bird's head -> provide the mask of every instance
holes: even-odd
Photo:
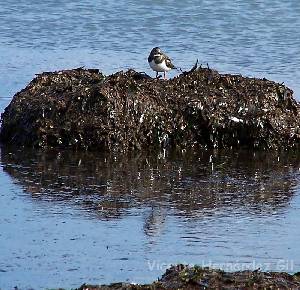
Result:
[[[151,53],[153,54],[157,54],[161,53],[161,49],[158,47],[156,47],[152,49]]]

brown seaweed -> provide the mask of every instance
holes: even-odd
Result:
[[[111,150],[124,150],[158,148],[176,148],[183,149],[188,147],[221,148],[287,149],[299,147],[300,131],[299,105],[293,97],[293,91],[284,85],[269,80],[244,77],[239,75],[221,74],[210,68],[197,67],[197,62],[192,69],[170,80],[152,79],[147,75],[131,70],[118,72],[106,77],[96,69],[77,69],[42,73],[32,80],[26,88],[16,94],[10,104],[1,116],[2,123],[0,137],[2,143],[40,147],[54,147]]]
[[[78,290],[171,290],[175,289],[192,290],[222,289],[230,290],[241,289],[239,290],[256,289],[300,289],[300,284],[299,273],[292,275],[286,273],[276,272],[263,272],[258,269],[253,271],[248,270],[233,272],[226,272],[221,270],[204,267],[195,266],[193,267],[182,265],[178,265],[167,269],[164,275],[159,280],[147,285],[143,285],[124,283],[115,283],[108,285],[95,286],[83,284]]]

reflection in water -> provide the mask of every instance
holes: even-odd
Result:
[[[144,232],[148,237],[154,236],[154,237],[160,234],[164,228],[167,212],[165,208],[157,207],[151,207],[151,209],[148,214],[148,212],[146,212],[144,227]]]
[[[152,281],[162,274],[169,263],[187,263],[223,267],[229,271],[260,268],[267,270],[299,272],[300,207],[299,186],[299,157],[288,154],[216,151],[163,152],[156,154],[139,154],[123,155],[86,152],[17,150],[5,147],[1,148],[0,179],[1,186],[0,201],[3,205],[0,216],[0,246],[1,250],[0,273],[1,288],[10,290],[16,285],[22,289],[32,288],[39,289],[56,286],[75,287],[85,282],[99,284],[121,281],[144,283]]]
[[[4,171],[8,173],[17,181],[34,200],[41,201],[57,202],[78,207],[88,214],[101,219],[113,219],[132,214],[132,209],[147,208],[144,212],[144,231],[146,235],[153,236],[157,235],[163,230],[167,213],[194,218],[213,215],[218,209],[223,209],[229,212],[233,209],[237,211],[246,211],[250,214],[271,215],[287,205],[293,195],[298,175],[299,157],[282,153],[258,153],[245,151],[235,152],[208,151],[160,154],[150,154],[142,153],[123,156],[119,155],[87,152],[57,151],[44,152],[31,150],[16,150],[9,148],[1,148],[1,160]]]

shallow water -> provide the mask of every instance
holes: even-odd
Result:
[[[183,68],[190,68],[198,57],[201,64],[209,65],[223,72],[239,73],[250,76],[263,77],[285,83],[295,91],[295,96],[300,98],[300,17],[300,2],[296,0],[285,1],[273,0],[260,1],[242,0],[235,1],[191,0],[182,2],[169,0],[165,1],[94,1],[89,0],[79,1],[62,0],[56,1],[46,0],[42,2],[31,0],[7,0],[0,4],[0,53],[1,57],[0,72],[0,96],[7,99],[1,102],[3,108],[14,93],[22,88],[39,72],[81,66],[101,68],[106,74],[131,67],[152,74],[146,60],[150,49],[154,46],[161,46],[173,59],[176,65]]]
[[[295,272],[300,268],[299,240],[300,236],[299,224],[300,220],[299,157],[285,154],[280,155],[248,152],[225,152],[209,151],[182,153],[163,152],[159,154],[142,154],[127,156],[54,151],[46,152],[29,151],[1,148],[1,188],[0,201],[2,205],[0,229],[0,246],[1,250],[0,273],[1,288],[9,289],[16,285],[24,289],[31,287],[38,289],[57,286],[74,287],[86,282],[101,283],[117,281],[149,282],[161,275],[168,265],[180,262],[220,267],[226,270],[255,269]]]
[[[0,170],[0,288],[7,289],[17,286],[22,289],[64,286],[74,287],[86,282],[103,283],[116,281],[149,282],[160,276],[169,263],[198,263],[232,270],[260,268],[293,272],[299,271],[300,256],[298,243],[300,235],[299,157],[290,155],[256,154],[249,152],[204,152],[143,154],[130,156],[105,155],[100,153],[40,152],[2,148]],[[185,69],[191,67],[197,58],[203,63],[224,72],[240,73],[249,76],[264,77],[285,83],[293,89],[296,97],[300,98],[300,4],[299,0],[275,1],[179,1],[61,1],[7,0],[0,4],[0,112],[9,102],[13,94],[24,87],[37,73],[81,66],[100,68],[107,74],[123,69],[133,68],[153,75],[146,61],[150,48],[159,45],[171,56],[176,65]]]

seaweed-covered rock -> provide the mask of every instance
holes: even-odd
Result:
[[[183,265],[176,265],[167,270],[160,280],[156,281],[151,284],[143,285],[124,283],[115,283],[108,285],[95,286],[83,284],[78,290],[174,290],[180,289],[187,290],[193,290],[220,289],[233,290],[238,289],[242,290],[253,289],[300,289],[300,284],[299,273],[292,275],[286,273],[274,272],[264,272],[257,270],[251,271],[249,270],[233,272],[227,272],[220,270],[197,266],[191,267]]]
[[[1,142],[6,143],[44,147],[68,147],[90,149],[116,149],[127,150],[132,149],[177,147],[200,146],[214,148],[242,147],[267,149],[290,148],[299,148],[300,132],[299,104],[294,100],[292,91],[284,85],[263,79],[248,78],[238,75],[220,74],[215,70],[200,67],[170,80],[152,79],[146,75],[130,70],[126,72],[119,72],[106,77],[95,69],[79,69],[42,73],[32,80],[26,88],[16,94],[2,115]]]

